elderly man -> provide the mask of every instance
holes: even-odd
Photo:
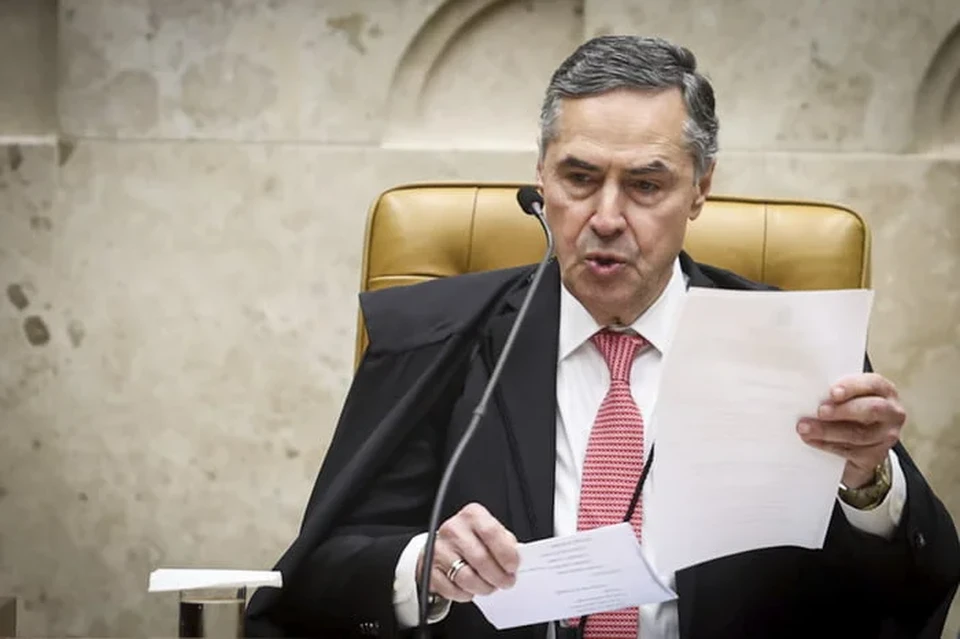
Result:
[[[732,273],[693,262],[682,250],[687,223],[698,217],[710,190],[716,160],[718,127],[713,92],[690,51],[655,38],[599,37],[580,46],[553,74],[543,103],[537,179],[557,246],[505,368],[491,409],[453,475],[433,558],[429,622],[435,636],[545,638],[573,634],[609,638],[937,636],[960,574],[960,553],[954,524],[898,440],[906,417],[893,383],[870,371],[840,379],[827,389],[818,413],[797,423],[798,439],[847,459],[824,549],[772,548],[720,558],[668,576],[680,597],[673,602],[590,615],[582,626],[554,622],[498,633],[471,602],[474,595],[512,586],[518,565],[517,543],[620,522],[654,434],[643,426],[653,407],[666,340],[687,287],[762,288]],[[280,561],[286,584],[282,591],[258,593],[251,603],[247,627],[249,635],[328,636],[403,635],[418,623],[418,591],[428,518],[440,474],[469,420],[530,284],[530,267],[464,276],[364,295],[362,304],[370,339],[309,504],[300,536]],[[632,521],[645,546],[655,550],[658,540],[643,534],[640,512],[652,489],[646,485]]]

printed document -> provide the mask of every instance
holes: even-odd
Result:
[[[654,562],[662,574],[725,555],[774,546],[822,548],[845,462],[842,457],[815,449],[802,441],[796,429],[800,417],[813,417],[832,385],[844,376],[862,372],[873,292],[868,290],[809,291],[742,291],[690,288],[664,361],[657,400],[651,417],[656,433],[656,456],[651,472],[657,490],[645,506],[644,529],[656,543]]]
[[[519,545],[520,562],[514,587],[483,596],[478,595],[473,600],[488,620],[498,629],[578,617],[582,615],[676,599],[676,594],[659,579],[645,559],[630,524],[623,523],[569,535]]]

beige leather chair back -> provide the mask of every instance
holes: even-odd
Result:
[[[411,284],[435,278],[539,262],[546,245],[538,220],[521,212],[516,200],[516,190],[525,184],[453,184],[409,184],[384,191],[369,209],[364,246],[361,291]],[[697,220],[689,224],[684,248],[694,260],[734,271],[747,278],[791,290],[858,288],[870,286],[870,232],[864,220],[852,210],[827,203],[711,196]],[[365,333],[358,325],[357,355],[365,348]]]

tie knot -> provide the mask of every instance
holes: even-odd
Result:
[[[636,334],[605,329],[595,334],[591,339],[604,358],[609,368],[612,381],[620,381],[629,383],[631,366],[634,359],[639,349],[647,343],[644,338]]]

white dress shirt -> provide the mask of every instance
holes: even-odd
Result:
[[[599,350],[590,342],[590,337],[602,328],[565,286],[561,285],[557,380],[557,423],[554,510],[554,532],[558,537],[576,532],[581,477],[590,431],[601,403],[609,387],[609,369]],[[677,259],[670,279],[661,297],[629,327],[622,327],[643,336],[650,344],[639,352],[632,365],[630,383],[632,395],[644,418],[652,413],[660,379],[662,356],[669,348],[673,329],[686,292],[687,280]],[[899,522],[906,499],[906,482],[895,453],[891,450],[892,488],[878,508],[867,511],[858,510],[840,501],[841,507],[851,524],[863,531],[890,538]],[[420,534],[410,542],[398,561],[394,586],[394,603],[399,625],[406,628],[417,625],[416,561],[425,542],[425,534]],[[676,600],[667,603],[640,607],[640,639],[675,639],[679,636]],[[646,458],[656,437],[656,424],[644,419],[644,452]],[[656,568],[657,540],[645,534],[642,545],[651,565]],[[656,489],[656,469],[652,468],[644,485],[642,500],[647,502]],[[435,622],[443,618],[449,609],[447,604],[432,612],[430,621]],[[661,574],[664,581],[675,588],[674,575]],[[547,638],[554,637],[552,627]]]

